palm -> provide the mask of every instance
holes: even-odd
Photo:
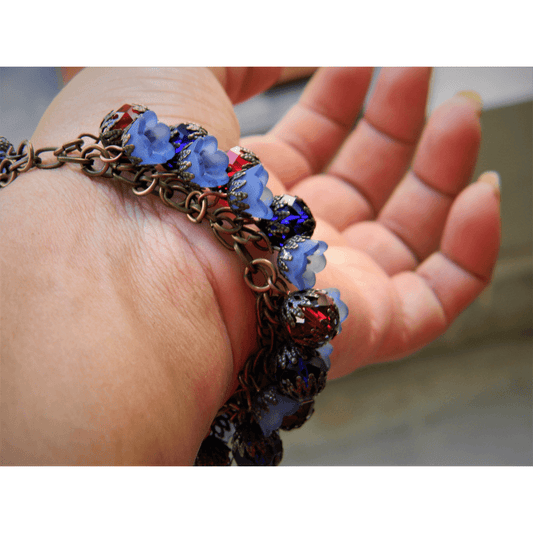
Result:
[[[332,376],[341,376],[362,365],[394,359],[407,355],[443,333],[452,321],[479,293],[489,281],[499,245],[498,199],[488,184],[477,184],[460,193],[470,180],[479,149],[480,127],[475,108],[464,98],[443,105],[424,127],[426,102],[430,72],[426,69],[394,70],[383,73],[363,118],[351,134],[350,128],[359,111],[370,80],[370,70],[321,71],[297,105],[266,137],[245,139],[241,143],[257,153],[271,174],[271,187],[276,195],[287,192],[304,198],[319,222],[314,236],[329,243],[328,266],[317,278],[317,287],[338,287],[351,312],[332,356]]]

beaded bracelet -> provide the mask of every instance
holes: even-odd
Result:
[[[58,148],[47,147],[35,151],[30,141],[23,141],[16,152],[8,140],[0,136],[0,187],[8,186],[19,174],[34,168],[53,169],[68,163],[79,164],[82,172],[90,177],[113,178],[129,184],[136,195],[156,194],[168,206],[184,213],[192,223],[200,224],[206,219],[222,246],[236,252],[245,264],[243,279],[256,296],[258,350],[249,357],[238,377],[238,387],[230,399],[219,411],[197,454],[195,465],[272,465],[280,464],[283,452],[279,431],[300,428],[314,413],[314,398],[325,387],[332,348],[329,342],[339,332],[348,312],[337,289],[314,290],[315,274],[324,268],[326,243],[311,239],[316,224],[307,205],[298,197],[288,195],[274,196],[267,186],[268,174],[254,153],[241,147],[234,147],[226,153],[219,150],[217,140],[199,125],[190,122],[170,127],[158,121],[156,114],[143,106],[126,104],[106,116],[100,126],[99,136],[84,134]],[[277,255],[276,263],[264,258],[253,258],[250,247]],[[40,155],[51,151],[55,159],[46,163]],[[289,292],[289,283],[299,290]]]

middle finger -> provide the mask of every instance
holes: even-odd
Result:
[[[411,160],[424,124],[431,68],[393,68],[382,70],[364,115],[353,132],[348,137],[325,174],[304,179],[294,186],[290,193],[305,199],[314,214],[327,220],[340,230],[356,222],[375,218],[377,214],[403,176]]]

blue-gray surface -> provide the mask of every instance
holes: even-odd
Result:
[[[318,399],[316,413],[302,429],[284,434],[285,465],[531,465],[533,452],[532,437],[532,301],[533,289],[531,227],[531,188],[532,104],[522,99],[522,104],[506,107],[495,106],[483,116],[484,139],[476,175],[482,170],[497,169],[502,175],[502,219],[503,245],[493,285],[467,311],[442,338],[405,361],[361,370],[345,378],[331,382]],[[31,136],[42,114],[61,87],[55,68],[0,68],[0,134],[7,137],[15,144]],[[303,85],[297,83],[272,90],[237,107],[243,135],[265,132],[295,102]],[[469,88],[469,69],[464,69],[465,84],[456,90]],[[437,69],[437,77],[446,78],[446,69]],[[524,69],[524,76],[531,76],[531,69]]]

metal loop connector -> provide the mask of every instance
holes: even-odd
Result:
[[[246,266],[244,273],[244,279],[249,288],[255,292],[261,293],[269,291],[275,286],[277,279],[277,274],[275,266],[268,260],[263,258],[258,258],[252,260],[248,266]],[[261,272],[266,282],[262,285],[255,284],[252,278],[252,275],[258,272]]]
[[[207,212],[208,206],[208,200],[207,196],[196,190],[189,193],[185,201],[185,207],[188,211],[187,214],[187,218],[192,222],[196,224],[200,224],[203,220]],[[197,198],[196,203],[192,203],[194,198]],[[195,212],[198,215],[194,215]]]
[[[96,144],[85,146],[81,153],[81,158],[85,160],[85,162],[82,166],[81,170],[86,174],[92,177],[102,177],[107,171],[109,169],[110,163],[102,160],[104,164],[102,168],[98,169],[94,169],[92,160],[97,158],[101,159],[102,154],[106,159],[110,159],[109,154],[106,149]]]
[[[157,186],[159,181],[157,177],[152,176],[151,181],[147,187],[143,189],[139,189],[138,187],[133,187],[132,190],[135,195],[140,196],[145,196],[152,193],[155,189]]]
[[[17,151],[16,156],[19,160],[11,165],[11,171],[17,171],[17,173],[23,173],[31,169],[34,165],[34,160],[35,156],[33,146],[31,142],[25,139],[20,145]]]

